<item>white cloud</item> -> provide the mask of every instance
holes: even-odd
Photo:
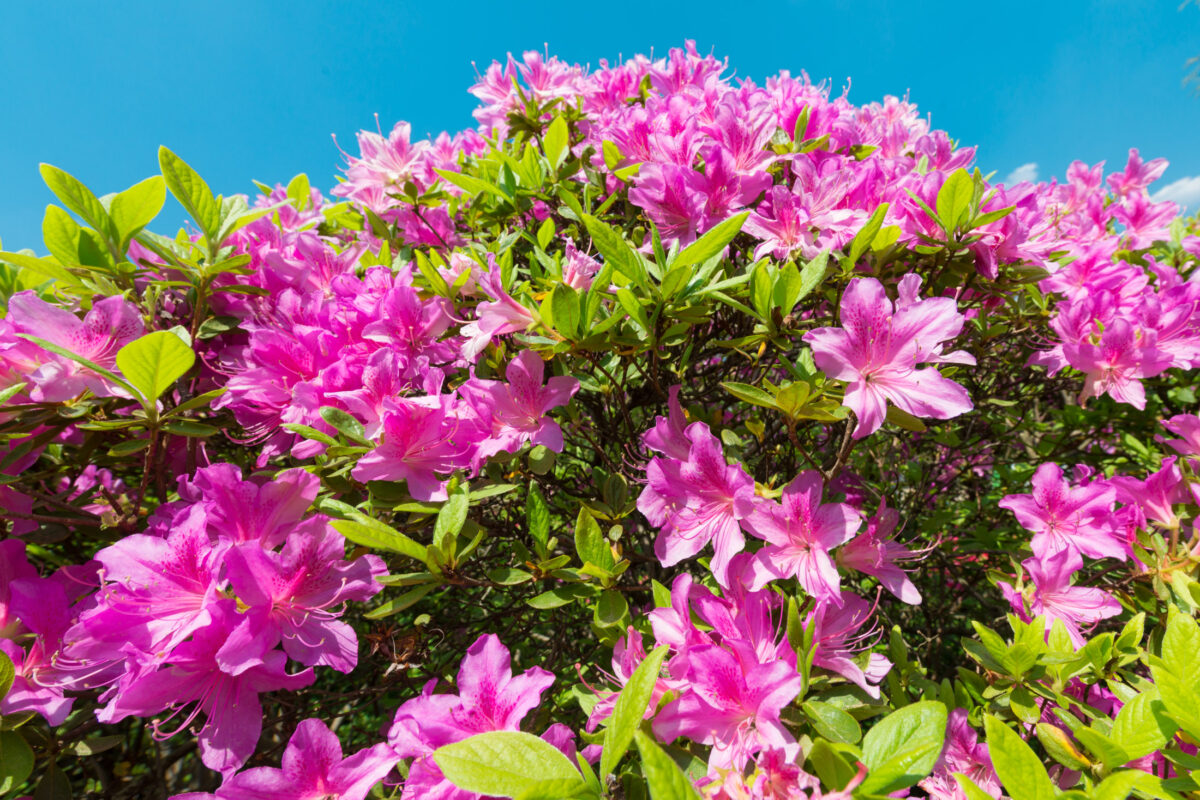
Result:
[[[1010,186],[1022,182],[1036,182],[1038,179],[1038,164],[1034,162],[1030,162],[1022,165],[1013,170],[1004,180],[1004,184]]]
[[[1156,202],[1173,201],[1179,205],[1181,209],[1194,211],[1200,208],[1200,176],[1192,176],[1180,179],[1168,184],[1152,195],[1152,200]]]

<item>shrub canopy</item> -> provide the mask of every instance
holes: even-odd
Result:
[[[334,798],[762,798],[1190,797],[1200,731],[1200,655],[1196,368],[1200,363],[1200,238],[1171,202],[1154,203],[1147,189],[1167,165],[1132,152],[1122,172],[1074,162],[1064,182],[996,184],[974,166],[974,156],[896,97],[863,106],[786,72],[756,85],[690,45],[656,61],[641,57],[591,71],[536,52],[492,64],[475,85],[477,129],[414,142],[408,125],[362,134],[328,197],[301,175],[254,197],[218,197],[178,154],[160,149],[161,174],[103,198],[49,164],[41,172],[59,200],[45,215],[45,254],[0,252],[0,632],[0,791],[48,797]],[[149,230],[169,190],[193,220],[172,238]]]

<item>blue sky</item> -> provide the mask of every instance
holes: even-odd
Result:
[[[473,66],[548,43],[552,54],[585,64],[651,50],[659,54],[691,37],[702,51],[728,57],[737,75],[759,80],[782,69],[830,80],[837,90],[850,81],[850,100],[862,103],[905,92],[956,140],[979,146],[978,165],[1001,178],[1021,168],[1042,178],[1062,174],[1073,159],[1122,165],[1129,146],[1172,162],[1159,187],[1200,208],[1200,97],[1181,85],[1188,58],[1200,54],[1200,4],[1180,8],[1178,0],[894,3],[838,0],[667,4],[647,2],[405,2],[208,0],[204,2],[119,0],[107,3],[77,1],[65,3],[3,3],[0,28],[7,31],[0,58],[0,235],[5,249],[41,248],[40,225],[50,195],[41,182],[36,165],[44,161],[68,170],[101,194],[121,189],[156,172],[156,148],[165,143],[196,167],[218,193],[253,192],[252,179],[273,183],[307,171],[314,185],[329,189],[342,160],[329,134],[353,150],[355,130],[409,119],[418,135],[471,126]],[[152,227],[171,233],[184,221],[181,209],[170,204]]]

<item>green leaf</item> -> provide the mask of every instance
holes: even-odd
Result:
[[[599,776],[602,781],[610,774],[628,749],[644,717],[654,690],[662,664],[669,650],[665,645],[656,648],[639,664],[616,700],[605,734]]]
[[[365,618],[374,620],[386,618],[402,611],[414,605],[437,587],[437,583],[427,583],[415,587],[397,597],[390,600],[364,614]]]
[[[360,514],[360,518],[349,520],[333,520],[330,524],[348,540],[372,549],[398,552],[425,563],[428,556],[427,548],[404,534],[376,520]]]
[[[612,263],[615,269],[643,289],[649,289],[649,277],[641,256],[629,245],[619,232],[600,220],[588,214],[583,214],[583,221],[594,244],[606,261]]]
[[[848,263],[854,266],[865,251],[870,248],[880,230],[889,207],[887,203],[883,203],[874,212],[863,227],[859,231],[851,242],[848,257]]]
[[[457,172],[447,170],[435,169],[435,171],[441,178],[465,191],[470,196],[476,196],[482,194],[490,194],[506,201],[511,200],[510,196],[499,187],[479,178]]]
[[[371,444],[360,421],[345,411],[334,407],[324,406],[319,409],[320,417],[337,431],[345,436],[350,440],[362,444]]]
[[[53,257],[63,264],[80,264],[79,243],[81,229],[79,225],[68,213],[58,206],[51,204],[46,207],[42,227],[43,241]]]
[[[595,591],[580,585],[566,585],[542,593],[526,601],[530,607],[540,610],[550,610],[561,607],[570,603]]]
[[[0,701],[4,698],[10,690],[15,678],[15,668],[9,656],[0,650]]]
[[[927,426],[918,418],[894,405],[888,405],[886,412],[886,421],[896,425],[901,428],[908,431],[920,433],[927,431]]]
[[[180,378],[189,371],[195,362],[195,354],[192,348],[171,331],[156,331],[139,338],[121,348],[116,355],[116,365],[131,384],[138,389],[142,396],[151,404],[156,400]]]
[[[833,742],[853,744],[862,737],[861,729],[855,718],[841,708],[830,703],[814,700],[808,700],[803,703],[803,710],[812,723],[817,734]]]
[[[1154,682],[1169,715],[1194,739],[1200,739],[1200,694],[1193,690],[1181,679],[1163,665],[1161,660],[1151,658],[1151,671]]]
[[[858,774],[856,766],[848,761],[845,755],[824,739],[817,739],[814,743],[808,758],[808,762],[821,781],[827,787],[839,791],[845,788]]]
[[[959,168],[947,177],[938,192],[936,200],[937,215],[940,219],[948,235],[965,222],[974,194],[974,181],[965,169]]]
[[[9,793],[22,784],[31,775],[34,765],[34,755],[29,745],[18,731],[4,730],[0,732],[0,795]]]
[[[136,184],[114,196],[110,204],[110,215],[120,238],[120,252],[124,253],[132,237],[156,217],[161,211],[165,202],[166,191],[165,182],[161,176],[154,176]]]
[[[286,187],[286,195],[298,208],[302,210],[307,207],[311,200],[311,185],[308,176],[304,173],[300,173],[293,177]]]
[[[578,515],[575,528],[574,537],[576,550],[582,562],[594,564],[606,570],[612,570],[614,563],[612,552],[598,524],[586,507],[582,507]]]
[[[539,488],[535,482],[531,481],[529,485],[526,503],[526,521],[529,534],[537,546],[538,555],[545,559],[547,554],[550,518],[546,502]]]
[[[436,546],[444,549],[444,542],[457,536],[461,532],[466,521],[469,507],[469,501],[467,493],[463,491],[457,491],[450,495],[439,511],[435,524],[433,541]]]
[[[733,382],[722,382],[722,387],[731,394],[740,399],[751,404],[777,410],[778,408],[774,397],[767,392],[751,385]]]
[[[1090,768],[1091,764],[1090,760],[1083,754],[1076,747],[1069,734],[1060,727],[1044,722],[1039,722],[1036,727],[1036,735],[1045,750],[1054,760],[1072,770],[1082,771]]]
[[[1167,667],[1194,692],[1200,692],[1200,658],[1196,658],[1200,650],[1200,627],[1191,616],[1175,611],[1169,620],[1162,644],[1161,656]]]
[[[1128,756],[1127,761],[1139,759],[1161,748],[1174,734],[1177,728],[1167,716],[1165,706],[1157,689],[1141,693],[1125,704],[1118,713],[1109,736]]]
[[[1131,796],[1132,790],[1142,782],[1140,776],[1147,774],[1137,770],[1122,770],[1109,775],[1103,782],[1093,788],[1090,795],[1093,800],[1126,800]]]
[[[0,252],[0,261],[11,265],[19,269],[28,271],[42,276],[46,279],[56,280],[66,285],[76,285],[80,283],[79,279],[59,264],[51,260],[21,253]]]
[[[1052,800],[1057,793],[1040,759],[1023,739],[993,715],[985,715],[984,723],[988,748],[997,774],[1009,795],[1027,800]]]
[[[546,157],[556,169],[568,154],[569,142],[569,128],[565,118],[558,116],[549,125],[543,137],[544,148]]]
[[[863,741],[863,761],[870,770],[859,790],[865,794],[889,794],[917,783],[931,772],[942,749],[947,721],[946,707],[941,702],[923,701],[906,706],[890,714],[868,731]]]
[[[51,763],[39,780],[37,787],[33,796],[33,800],[71,800],[72,796],[70,781],[61,769]]]
[[[601,594],[595,606],[593,618],[596,625],[602,628],[610,628],[618,625],[627,620],[628,610],[628,604],[621,592],[614,590],[607,590]]]
[[[200,177],[192,167],[166,147],[162,145],[159,150],[159,164],[167,187],[201,229],[210,245],[215,247],[219,242],[214,241],[221,222],[220,207],[207,183]]]
[[[111,240],[116,238],[113,223],[103,205],[93,192],[70,174],[54,166],[43,163],[39,168],[45,183],[67,208],[79,215],[94,229]]]
[[[700,796],[691,782],[671,757],[649,736],[640,730],[636,730],[634,738],[642,761],[642,770],[652,800],[700,800]]]
[[[694,242],[683,249],[672,263],[672,267],[701,264],[722,252],[725,248],[740,232],[750,212],[743,212],[724,221],[715,226]]]
[[[496,731],[475,735],[465,740],[441,747],[433,753],[433,758],[445,777],[458,788],[483,795],[523,799],[572,797],[586,790],[586,785],[574,764],[554,746],[531,734],[513,731]],[[548,795],[550,782],[558,794]]]
[[[1124,764],[1130,760],[1125,751],[1106,735],[1101,733],[1094,729],[1081,726],[1074,731],[1075,736],[1093,755],[1095,760],[1112,769]]]
[[[563,283],[559,283],[555,286],[550,298],[551,312],[553,327],[567,339],[572,340],[578,339],[579,335],[580,309],[580,299],[578,293],[571,287]]]
[[[800,288],[797,302],[805,297],[810,293],[821,283],[825,276],[829,254],[829,251],[823,251],[805,265],[800,273]]]

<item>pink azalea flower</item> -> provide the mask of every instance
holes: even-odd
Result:
[[[8,301],[8,321],[16,332],[36,336],[109,370],[115,370],[117,351],[144,333],[142,317],[136,306],[119,296],[108,297],[96,302],[82,321],[70,312],[47,303],[30,291],[15,293]],[[28,378],[34,387],[30,394],[35,402],[61,402],[76,396],[87,388],[99,396],[112,395],[116,389],[103,378],[70,360],[47,352],[44,361]]]
[[[166,738],[188,727],[202,712],[206,719],[198,734],[202,763],[227,776],[240,768],[254,751],[262,728],[263,715],[259,695],[264,692],[280,690],[294,691],[312,684],[315,678],[311,668],[295,674],[286,673],[286,654],[277,650],[266,653],[261,663],[235,676],[222,670],[217,660],[217,653],[226,641],[236,619],[233,600],[222,600],[212,606],[213,624],[198,630],[190,640],[179,645],[159,661],[153,656],[126,648],[131,667],[107,705],[96,714],[100,721],[109,725],[130,716],[146,717],[171,709],[168,718],[153,721],[154,736]],[[171,732],[163,732],[163,727],[190,707],[185,717]]]
[[[964,774],[992,798],[1000,798],[1002,790],[1000,782],[992,764],[987,745],[980,743],[976,731],[969,725],[967,710],[959,708],[952,711],[949,716],[943,748],[932,774],[920,782],[919,786],[932,797],[941,800],[969,800],[954,776],[955,772]]]
[[[1120,614],[1123,609],[1118,601],[1102,589],[1072,586],[1071,577],[1082,568],[1082,560],[1078,552],[1070,549],[1062,549],[1021,562],[1033,581],[1033,591],[1029,597],[1029,614],[1025,613],[1021,597],[1010,588],[1005,593],[1018,614],[1027,620],[1039,616],[1046,616],[1048,628],[1056,619],[1062,621],[1075,647],[1083,647],[1086,642],[1079,628],[1079,624],[1089,624]]]
[[[420,697],[407,701],[398,708],[388,735],[389,741],[398,757],[415,759],[410,767],[403,794],[404,800],[433,797],[449,800],[472,800],[477,796],[457,788],[446,779],[430,756],[439,747],[489,731],[516,731],[524,717],[540,703],[541,696],[555,680],[553,674],[536,666],[515,677],[511,673],[510,653],[495,635],[482,635],[469,649],[461,664],[458,675],[458,695],[432,693],[436,680],[427,683]]]
[[[1127,403],[1139,409],[1145,408],[1145,394],[1141,379],[1155,376],[1167,369],[1172,363],[1171,355],[1156,348],[1154,335],[1136,331],[1127,320],[1119,318],[1112,321],[1104,330],[1096,344],[1089,341],[1065,344],[1063,348],[1064,357],[1071,366],[1085,373],[1085,382],[1078,401],[1083,404],[1088,398],[1107,394],[1119,402]]]
[[[556,452],[561,452],[564,444],[561,427],[546,415],[552,409],[566,404],[579,388],[579,381],[569,376],[556,376],[543,383],[545,364],[540,355],[531,350],[523,350],[506,367],[507,384],[477,379],[465,385],[472,391],[486,394],[490,401],[486,405],[491,421],[491,436],[479,445],[476,455],[477,462],[498,452],[516,452],[523,444],[542,445]]]
[[[1174,509],[1174,505],[1189,502],[1193,499],[1177,462],[1177,455],[1163,459],[1160,469],[1143,480],[1127,476],[1116,476],[1110,481],[1117,491],[1116,499],[1137,509],[1139,527],[1145,527],[1146,518],[1156,521],[1167,528],[1178,528],[1180,520]]]
[[[281,471],[268,481],[261,478],[243,479],[241,469],[234,464],[218,463],[197,471],[194,477],[181,488],[181,494],[203,507],[207,530],[211,536],[233,543],[256,542],[263,548],[271,549],[281,544],[293,530],[321,528],[324,518],[305,517],[320,488],[320,478],[300,468]]]
[[[65,636],[68,654],[76,661],[97,665],[121,659],[120,647],[128,642],[147,652],[169,651],[212,622],[211,612],[224,583],[221,573],[225,544],[214,546],[197,514],[191,514],[165,537],[141,534],[130,535],[97,553],[103,584],[94,606],[82,612],[77,625]]]
[[[805,591],[819,603],[839,601],[840,577],[830,555],[831,550],[849,540],[861,525],[861,518],[854,509],[843,503],[822,503],[823,482],[818,471],[809,470],[799,474],[783,491],[781,503],[760,503],[744,523],[747,532],[770,543],[757,552],[753,566],[753,579],[749,588],[756,592],[772,580],[796,577]]]
[[[463,326],[460,332],[465,339],[461,349],[463,357],[473,363],[494,337],[508,333],[525,331],[534,325],[534,316],[504,289],[499,270],[493,255],[488,254],[489,271],[479,279],[480,286],[493,300],[482,302],[476,307],[476,320]]]
[[[1057,464],[1047,463],[1039,466],[1032,479],[1033,491],[1031,495],[1007,495],[997,504],[1013,513],[1022,527],[1034,533],[1031,544],[1036,557],[1041,558],[1058,549],[1069,549],[1096,558],[1112,557],[1123,560],[1128,556],[1127,546],[1115,532],[1111,520],[1116,493],[1114,488],[1100,480],[1085,486],[1072,487],[1065,479],[1061,468]]]
[[[744,548],[745,541],[739,523],[753,511],[755,505],[754,482],[741,466],[726,464],[720,443],[702,422],[687,427],[686,436],[691,444],[687,461],[653,458],[647,468],[647,485],[638,499],[637,507],[660,531],[655,544],[655,554],[666,567],[696,555],[710,540],[715,545],[711,568],[719,583],[727,585],[726,571],[733,556]]]
[[[881,283],[873,278],[854,278],[845,290],[840,307],[842,328],[819,328],[803,336],[812,347],[815,362],[829,377],[847,382],[845,401],[859,419],[853,435],[859,439],[878,429],[883,423],[888,401],[914,416],[946,419],[965,413],[974,407],[962,386],[945,378],[934,368],[916,369],[920,363],[976,363],[973,357],[963,351],[942,354],[942,342],[958,336],[965,318],[956,309],[954,299],[942,297],[915,299],[921,278],[910,274],[900,282],[900,300],[894,309]]]
[[[233,590],[249,611],[218,656],[224,669],[237,674],[253,662],[252,654],[256,648],[271,648],[282,638],[284,651],[293,659],[307,666],[326,665],[345,673],[351,671],[357,663],[357,635],[349,625],[336,619],[338,613],[332,610],[349,600],[364,602],[383,589],[375,578],[388,572],[380,557],[368,554],[351,561],[344,561],[345,539],[335,531],[328,529],[314,532],[298,532],[289,537],[281,552],[267,551],[253,543],[232,548],[226,556],[226,567]]]
[[[50,578],[27,576],[13,581],[6,586],[14,614],[20,621],[22,630],[20,638],[27,646],[26,650],[13,639],[0,639],[0,649],[11,658],[15,671],[12,687],[0,702],[0,712],[8,715],[32,710],[42,715],[51,726],[63,724],[75,700],[64,696],[65,676],[56,663],[56,656],[61,646],[62,638],[70,625],[70,602],[63,584],[57,579],[61,574]]]
[[[434,500],[445,499],[444,483],[439,474],[447,475],[469,464],[473,444],[461,441],[452,395],[439,395],[415,398],[399,398],[390,404],[383,418],[380,440],[375,449],[361,458],[351,474],[362,483],[374,480],[407,481],[409,493],[418,500]]]
[[[656,716],[653,727],[656,736],[668,743],[681,735],[713,747],[709,757],[709,770],[732,768],[741,771],[753,754],[765,748],[780,748],[794,757],[799,747],[778,716],[798,694],[804,678],[787,662],[745,663],[721,647],[706,646],[693,649],[688,654],[690,691],[669,704]]]
[[[1143,162],[1137,148],[1130,148],[1127,165],[1122,173],[1114,173],[1107,178],[1107,182],[1117,196],[1122,197],[1144,191],[1148,185],[1158,179],[1166,169],[1168,165],[1168,160],[1161,158],[1154,159],[1149,162]]]
[[[216,794],[216,800],[350,800],[364,800],[371,789],[387,776],[399,759],[387,744],[379,744],[362,750],[344,759],[341,743],[325,722],[317,719],[306,719],[299,723],[282,756],[281,768],[258,767],[244,771],[226,780]]]
[[[860,629],[872,620],[873,607],[860,597],[843,589],[839,603],[819,603],[806,619],[804,627],[814,626],[813,635],[814,648],[813,665],[840,675],[858,686],[871,697],[880,698],[879,684],[891,668],[891,662],[884,656],[874,653],[869,655],[866,669],[859,666],[854,657],[857,651],[862,648],[861,642],[874,635],[874,627],[859,634]]]
[[[653,428],[642,435],[642,441],[647,447],[672,459],[683,461],[688,458],[691,444],[685,433],[688,426],[686,415],[679,401],[680,386],[676,385],[668,390],[668,417],[656,416]]]
[[[899,514],[883,501],[876,515],[868,520],[867,530],[850,540],[839,553],[838,561],[842,565],[876,577],[885,588],[903,602],[916,605],[921,603],[921,594],[903,569],[897,563],[922,557],[894,539],[894,533],[899,521]]]

